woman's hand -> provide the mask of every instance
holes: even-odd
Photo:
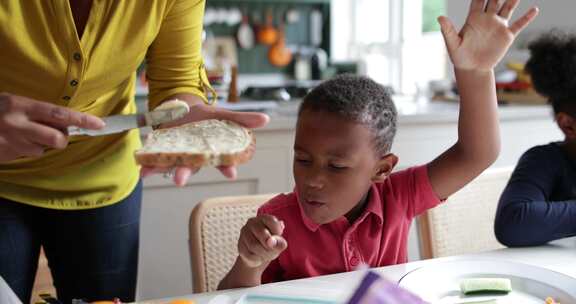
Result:
[[[502,59],[518,33],[522,31],[538,14],[538,8],[533,7],[511,25],[508,24],[512,15],[520,0],[507,0],[501,5],[499,0],[478,0],[472,0],[465,24],[459,33],[450,20],[443,16],[438,18],[450,58],[456,69],[485,71],[492,70],[498,62]]]
[[[269,119],[268,115],[262,113],[248,112],[237,112],[227,110],[213,106],[206,105],[202,103],[190,105],[190,111],[184,118],[162,125],[161,128],[166,128],[173,127],[192,122],[210,119],[220,119],[233,121],[247,128],[258,128],[264,126],[268,123]],[[176,185],[183,186],[187,181],[191,175],[197,172],[200,168],[183,167],[173,168],[173,179]],[[219,169],[223,175],[231,179],[235,178],[237,174],[236,167],[222,166],[217,169]],[[141,168],[141,176],[144,177],[156,173],[165,172],[166,169],[147,167]]]
[[[82,113],[63,107],[21,96],[5,93],[0,93],[0,162],[7,162],[23,157],[37,157],[42,155],[46,149],[64,149],[68,143],[67,135],[65,130],[70,126],[75,126],[88,129],[101,129],[105,123],[98,117]]]

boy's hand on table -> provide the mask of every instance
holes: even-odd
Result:
[[[242,229],[238,243],[238,249],[240,257],[245,264],[250,268],[254,268],[262,266],[277,258],[288,246],[287,241],[281,236],[285,228],[284,223],[273,216],[265,214],[249,219]]]
[[[442,15],[438,19],[450,57],[456,69],[487,71],[492,70],[503,57],[519,32],[523,30],[538,14],[538,7],[533,7],[509,26],[509,21],[520,0],[507,0],[500,6],[500,0],[471,0],[469,12],[465,23],[459,33],[450,20]]]

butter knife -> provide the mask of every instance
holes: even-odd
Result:
[[[76,127],[78,126],[70,126],[67,130],[69,136],[81,135],[96,136],[106,135],[118,133],[137,128],[148,126],[155,126],[182,118],[188,113],[188,107],[173,107],[170,108],[143,113],[124,115],[115,115],[102,118],[105,123],[105,127],[98,130],[92,130]]]

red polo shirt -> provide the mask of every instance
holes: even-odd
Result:
[[[440,203],[430,184],[426,166],[418,166],[394,173],[383,183],[372,184],[370,198],[365,211],[354,223],[350,224],[344,216],[328,224],[318,225],[304,215],[295,192],[278,195],[260,208],[257,214],[270,214],[285,222],[283,237],[288,241],[288,248],[275,260],[270,263],[262,277],[262,283],[266,283],[351,271],[361,264],[366,264],[372,267],[376,267],[403,263],[407,262],[407,239],[412,220],[416,216]]]

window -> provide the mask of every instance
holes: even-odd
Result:
[[[446,13],[446,7],[445,0],[423,0],[422,11],[422,33],[436,32],[440,31],[440,27],[437,21],[437,17]]]
[[[416,92],[417,88],[433,79],[446,78],[446,53],[444,43],[437,24],[436,18],[440,15],[445,13],[445,0],[332,0],[332,23],[333,60],[357,60],[361,66],[361,72],[383,84],[392,86],[397,92],[410,94]]]
[[[366,45],[382,43],[388,43],[390,36],[390,32],[391,26],[389,18],[385,17],[390,15],[390,0],[357,0],[355,8],[356,21],[355,23],[354,34],[356,43]]]

